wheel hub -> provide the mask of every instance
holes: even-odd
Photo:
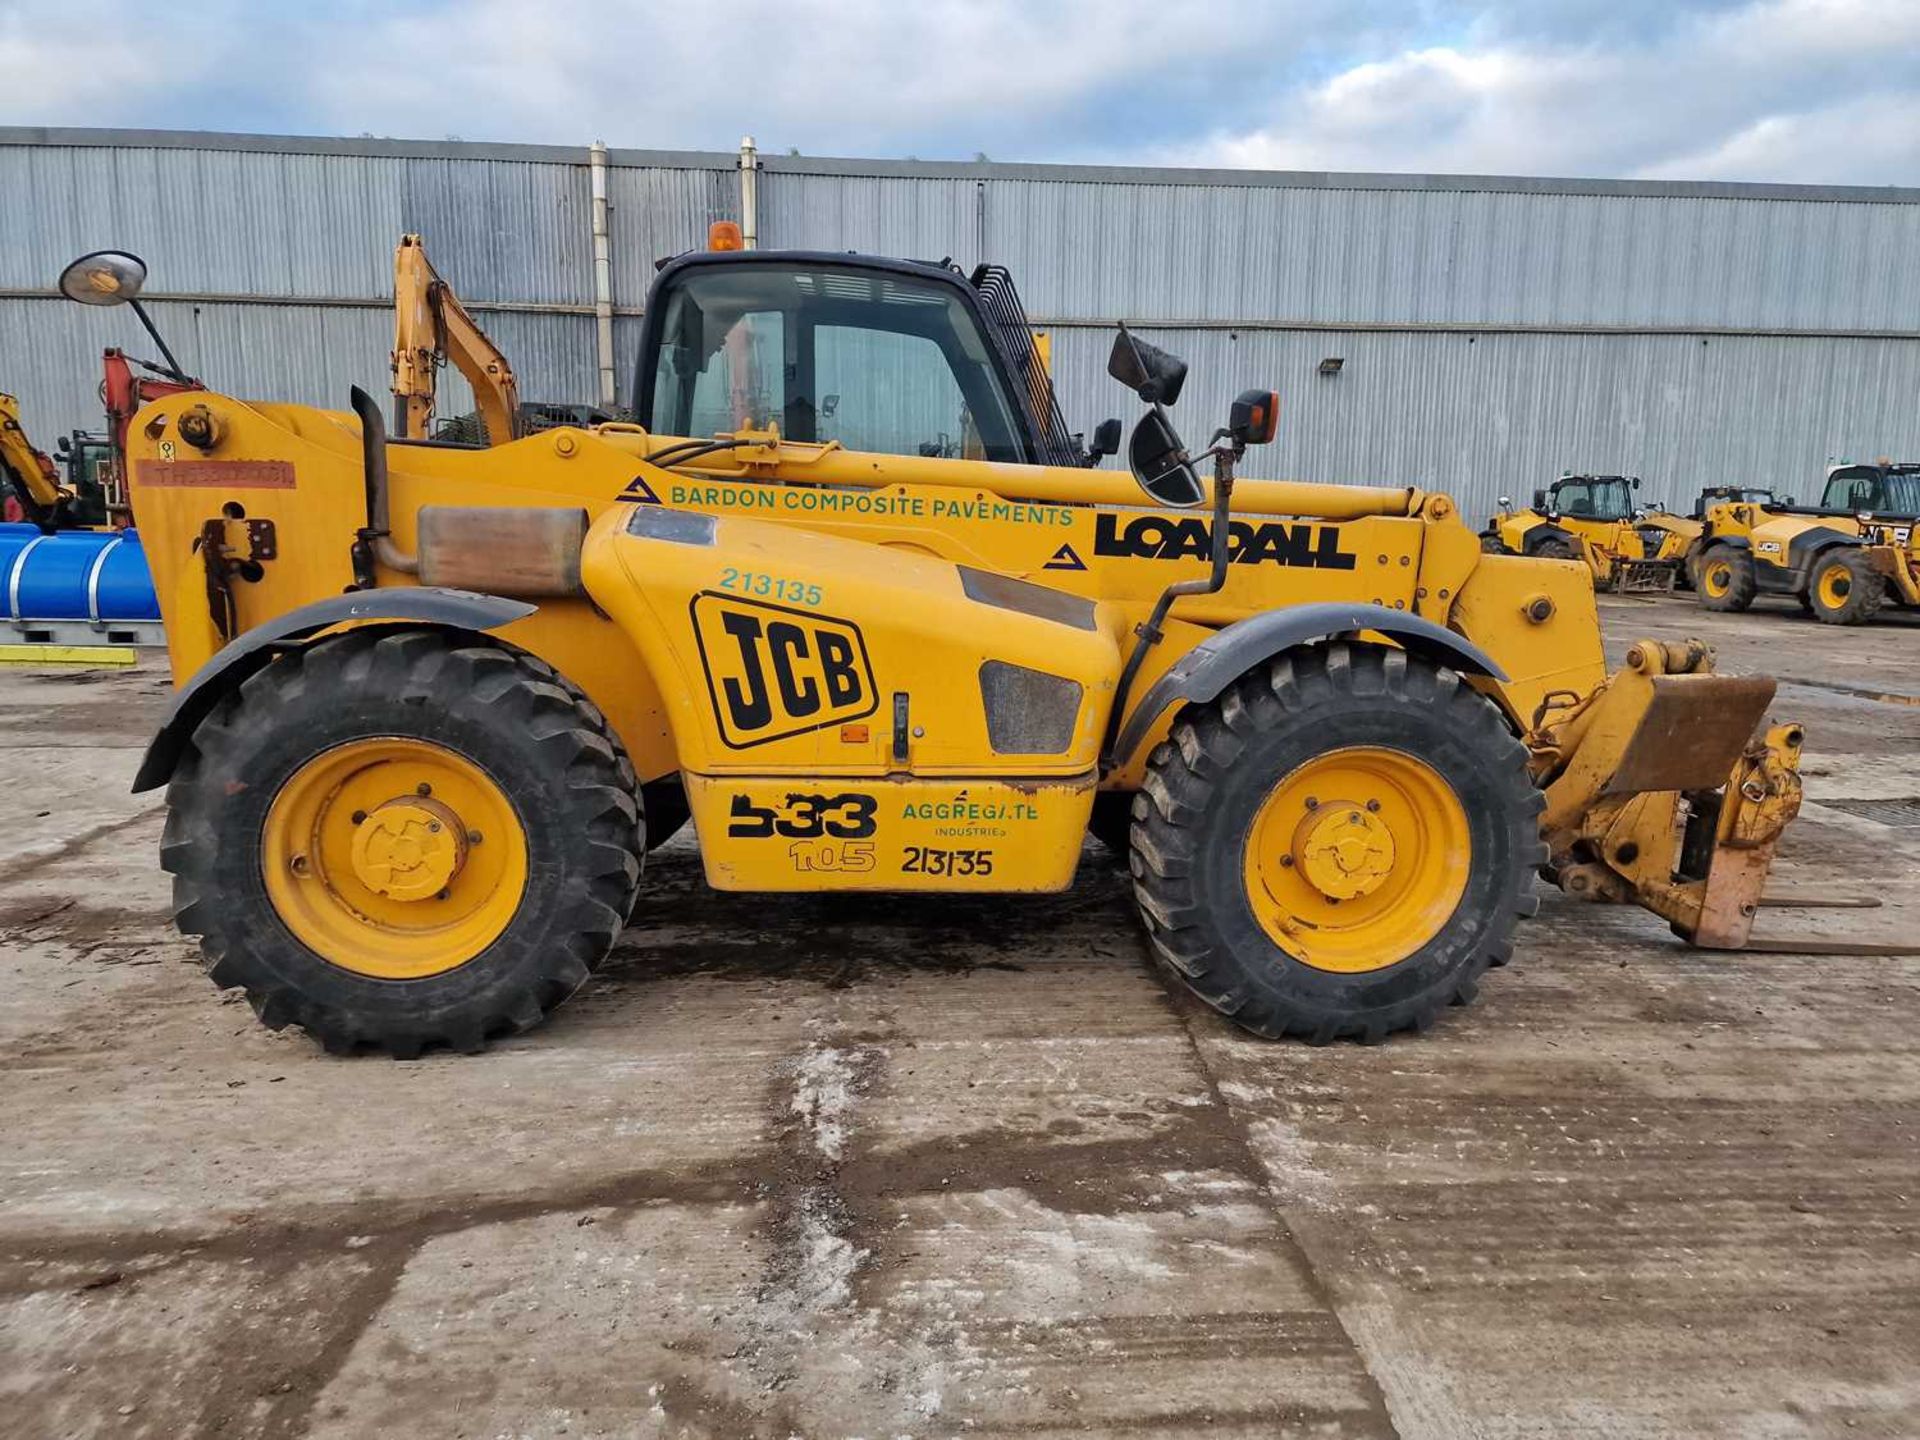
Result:
[[[1375,892],[1393,871],[1395,847],[1391,831],[1370,811],[1355,803],[1324,804],[1304,818],[1299,827],[1295,848],[1301,873],[1322,895],[1335,900],[1355,899]]]
[[[356,827],[351,848],[351,862],[356,877],[373,892],[398,901],[420,901],[439,895],[465,866],[467,850],[465,827],[450,807],[430,797],[406,796],[384,802]]]

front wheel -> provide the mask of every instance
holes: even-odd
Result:
[[[1749,609],[1757,589],[1753,558],[1749,552],[1724,544],[1716,544],[1708,549],[1699,562],[1696,589],[1700,601],[1707,609],[1718,612],[1740,612]]]
[[[1536,821],[1544,801],[1528,776],[1525,751],[1499,712],[1452,671],[1392,648],[1337,642],[1290,652],[1244,676],[1216,701],[1188,709],[1153,755],[1134,812],[1131,863],[1138,903],[1154,952],[1201,998],[1243,1027],[1263,1036],[1376,1041],[1401,1028],[1428,1028],[1446,1005],[1470,1000],[1485,969],[1508,958],[1515,923],[1536,908],[1533,873],[1548,858]]]
[[[1806,605],[1815,618],[1824,623],[1840,625],[1860,624],[1872,618],[1882,606],[1886,595],[1884,578],[1874,570],[1865,551],[1854,547],[1830,549],[1815,561],[1806,596]]]
[[[258,1017],[272,1029],[296,1023],[336,1052],[372,1047],[405,1058],[437,1044],[473,1051],[491,1035],[527,1029],[581,985],[612,944],[637,894],[645,832],[629,765],[598,711],[543,663],[502,648],[432,631],[350,632],[289,653],[249,678],[200,724],[171,784],[161,863],[173,874],[176,925],[196,936],[215,984],[243,988]]]

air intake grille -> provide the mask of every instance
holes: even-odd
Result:
[[[990,742],[995,754],[1027,755],[1060,754],[1070,749],[1084,688],[1076,681],[994,659],[981,664],[979,677]]]

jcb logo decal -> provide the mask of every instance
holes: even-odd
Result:
[[[1897,526],[1883,524],[1867,526],[1863,538],[1870,544],[1890,545],[1901,547],[1908,545],[1913,533],[1913,528],[1910,524]]]
[[[861,632],[852,622],[788,607],[745,600],[713,592],[702,592],[692,599],[692,620],[712,702],[723,740],[731,748],[746,748],[871,715],[878,707],[877,691]]]
[[[1304,523],[1262,522],[1257,524],[1235,520],[1229,524],[1229,556],[1234,563],[1250,565],[1264,563],[1300,568],[1355,569],[1356,555],[1340,549],[1338,528]],[[1190,558],[1203,560],[1211,557],[1210,523],[1197,517],[1171,518],[1152,514],[1138,515],[1121,527],[1122,515],[1105,511],[1097,516],[1094,553],[1104,556],[1162,559]]]

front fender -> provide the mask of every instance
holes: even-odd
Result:
[[[409,586],[347,593],[298,607],[242,634],[213,655],[178,692],[160,728],[147,749],[132,786],[134,794],[150,790],[168,782],[194,730],[224,695],[285,651],[300,648],[320,632],[351,622],[392,622],[436,625],[482,634],[531,615],[537,607],[522,601],[446,588]]]
[[[1191,649],[1163,673],[1124,720],[1110,757],[1113,768],[1125,767],[1162,716],[1175,704],[1204,703],[1215,699],[1243,673],[1288,649],[1341,635],[1369,631],[1387,635],[1409,651],[1444,663],[1457,670],[1504,683],[1508,677],[1494,660],[1470,641],[1424,618],[1378,605],[1359,603],[1311,603],[1258,614],[1226,627]]]

